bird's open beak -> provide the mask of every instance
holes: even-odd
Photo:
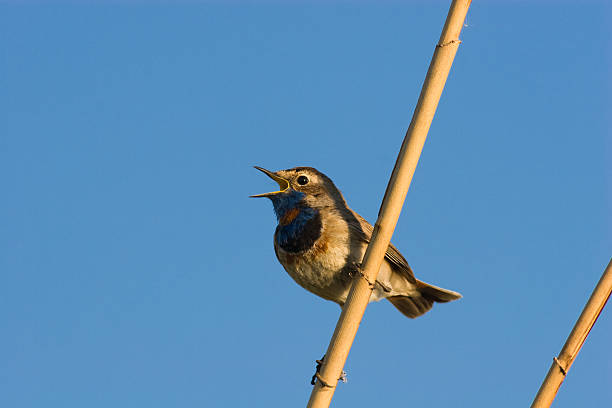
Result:
[[[279,191],[276,191],[262,194],[254,195],[249,196],[255,198],[262,197],[268,197],[285,192],[289,187],[289,181],[277,175],[273,172],[257,166],[253,167],[261,171],[278,183],[279,187]]]

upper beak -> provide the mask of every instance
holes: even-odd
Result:
[[[275,173],[258,166],[253,167],[261,171],[278,183],[279,187],[279,191],[277,191],[261,194],[253,195],[249,196],[255,198],[262,197],[269,197],[281,193],[285,192],[289,187],[289,181],[279,176]]]

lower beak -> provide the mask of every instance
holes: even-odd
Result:
[[[268,197],[285,192],[289,187],[289,181],[279,176],[275,173],[260,167],[254,166],[256,169],[261,171],[278,183],[279,187],[279,191],[276,191],[262,194],[252,195],[249,197],[255,198],[264,197]]]

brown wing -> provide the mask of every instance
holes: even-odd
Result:
[[[392,244],[390,244],[385,254],[385,258],[395,271],[399,272],[402,275],[411,283],[415,283],[416,281],[413,272],[405,258],[402,255]],[[369,244],[373,230],[373,228],[365,219],[355,212],[351,211],[355,218],[354,222],[351,218],[348,222],[349,228],[359,237],[365,242]]]

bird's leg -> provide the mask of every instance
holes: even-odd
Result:
[[[334,385],[331,385],[327,383],[321,378],[320,371],[321,368],[325,358],[325,354],[320,360],[316,360],[317,365],[316,366],[316,371],[311,380],[311,385],[315,385],[317,381],[317,380],[324,386],[330,387],[334,387]],[[344,382],[342,383],[347,383],[347,374],[343,369],[340,376],[341,377],[337,380]]]
[[[380,282],[377,281],[373,283],[370,280],[363,272],[361,263],[353,263],[350,268],[348,274],[351,278],[356,278],[354,277],[359,276],[365,280],[368,284],[371,289],[375,289],[375,284]]]

